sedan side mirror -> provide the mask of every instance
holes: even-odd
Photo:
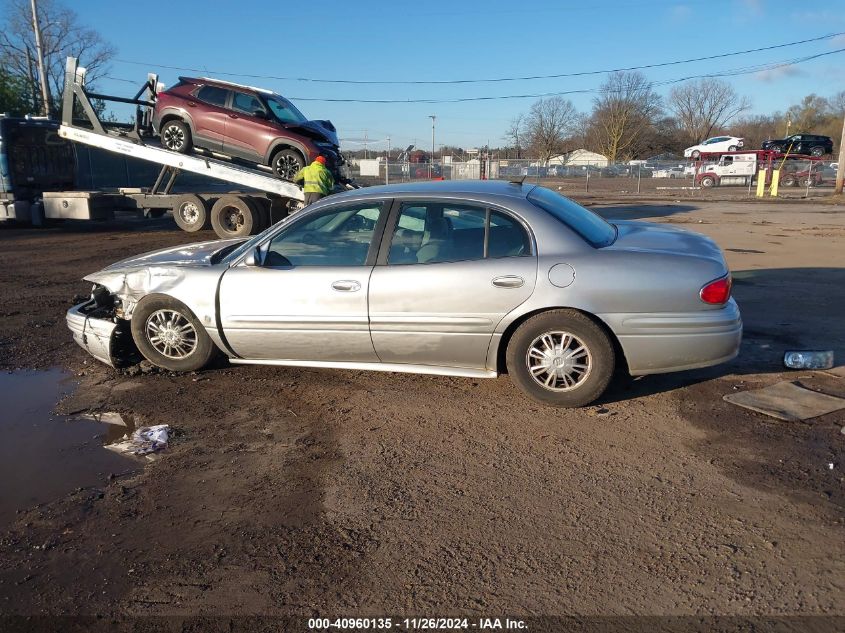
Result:
[[[261,254],[258,248],[255,248],[247,254],[243,261],[244,265],[248,267],[255,267],[261,265]]]

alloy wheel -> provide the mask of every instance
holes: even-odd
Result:
[[[559,331],[551,331],[538,336],[528,348],[525,359],[529,372],[536,383],[546,389],[557,392],[570,391],[581,385],[588,377],[592,368],[592,355],[583,341],[569,332]]]
[[[197,347],[197,333],[190,320],[176,310],[162,309],[154,312],[147,319],[145,326],[147,339],[157,352],[170,359],[183,359],[191,355]]]
[[[293,156],[289,154],[280,154],[275,160],[274,170],[278,175],[287,180],[292,180],[296,173],[301,167],[299,161]]]
[[[168,149],[176,151],[180,150],[185,145],[185,135],[183,130],[178,126],[172,125],[166,127],[162,136],[163,143]]]

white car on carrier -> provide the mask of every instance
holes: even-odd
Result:
[[[702,153],[725,152],[730,152],[740,150],[744,147],[744,139],[739,137],[727,136],[719,136],[710,138],[697,145],[689,147],[684,150],[684,157],[689,158],[698,159]]]

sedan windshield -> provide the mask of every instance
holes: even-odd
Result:
[[[308,120],[292,103],[280,96],[276,95],[266,97],[269,106],[275,116],[283,123],[301,123]]]
[[[594,247],[599,248],[610,245],[615,241],[617,233],[615,226],[609,223],[596,214],[557,193],[539,186],[533,189],[526,198],[533,204],[547,212],[566,225]]]

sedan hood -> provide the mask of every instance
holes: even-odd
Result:
[[[209,266],[214,255],[223,249],[243,243],[244,239],[230,239],[205,242],[162,249],[122,260],[83,278],[87,281],[104,286],[112,292],[122,298],[136,299],[150,292],[165,290],[179,281],[184,277],[183,270],[189,267]]]
[[[197,265],[206,265],[210,264],[212,256],[219,251],[229,246],[242,243],[244,239],[228,239],[226,240],[217,240],[167,248],[145,253],[125,259],[110,265],[102,270],[103,272],[135,268],[143,266],[157,266],[170,265],[174,266]]]
[[[617,240],[609,248],[620,250],[643,251],[700,257],[706,258],[724,263],[724,257],[722,251],[714,241],[707,237],[697,233],[678,228],[645,222],[627,221],[614,222],[618,230]]]

